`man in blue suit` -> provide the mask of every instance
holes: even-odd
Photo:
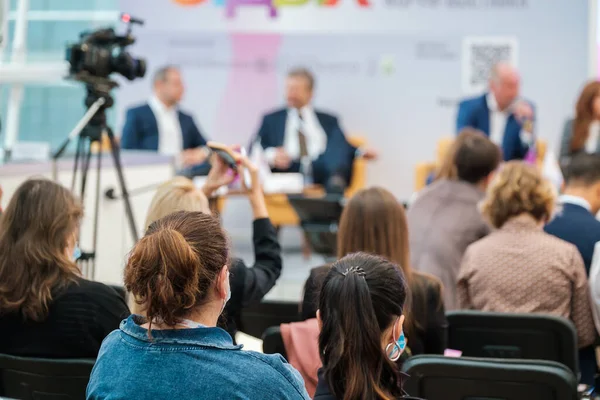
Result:
[[[553,219],[545,228],[547,232],[571,243],[576,245],[583,258],[588,275],[592,261],[596,243],[600,242],[600,223],[595,216],[600,210],[600,154],[593,154],[582,153],[573,157],[567,168],[566,175],[566,184],[563,194],[558,198],[562,208]]]
[[[362,151],[349,144],[339,124],[337,117],[327,113],[315,110],[311,104],[314,85],[314,77],[307,69],[298,68],[290,71],[286,81],[286,93],[287,107],[275,111],[264,116],[256,139],[265,150],[265,155],[273,172],[300,172],[303,161],[310,165],[313,177],[315,183],[327,185],[332,177],[342,181],[341,185],[347,185],[350,180],[352,162],[356,154]],[[375,158],[373,150],[367,150],[361,153],[365,158]]]
[[[572,158],[567,168],[565,189],[559,199],[562,209],[545,228],[546,232],[575,245],[578,249],[584,261],[586,270],[589,276],[595,250],[596,244],[600,242],[600,222],[595,217],[600,210],[600,155],[581,153]],[[581,382],[589,383],[594,381],[594,377],[597,372],[597,366],[595,352],[593,346],[579,350],[580,368],[582,376]],[[592,293],[597,292],[593,288]]]
[[[127,112],[121,139],[121,145],[123,149],[143,150],[154,151],[168,155],[179,156],[181,163],[184,167],[189,167],[203,163],[206,159],[207,153],[203,148],[206,142],[191,116],[179,110],[178,105],[184,93],[184,89],[180,72],[175,66],[166,66],[159,69],[155,74],[153,84],[154,94],[147,103],[130,109]]]
[[[502,148],[504,161],[525,158],[529,149],[534,143],[533,131],[534,111],[533,106],[528,102],[519,98],[520,80],[518,71],[510,65],[504,62],[496,65],[492,68],[489,84],[489,92],[484,95],[462,101],[459,106],[456,127],[457,135],[466,127],[474,128],[483,132],[496,144]]]

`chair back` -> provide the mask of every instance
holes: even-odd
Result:
[[[25,400],[77,400],[86,398],[86,389],[95,360],[91,359],[57,359],[29,358],[0,354],[0,396]]]
[[[430,400],[577,400],[577,380],[572,372],[562,364],[551,361],[461,358],[425,355],[412,357],[403,364],[403,371],[410,376],[404,380],[404,389],[411,395]]]
[[[281,333],[280,326],[273,326],[266,329],[262,336],[263,344],[263,353],[268,354],[281,354],[287,361],[287,356],[285,347]]]
[[[567,319],[555,316],[539,314],[523,314],[497,313],[465,310],[446,313],[449,325],[448,334],[448,348],[462,351],[462,355],[468,357],[526,359],[555,361],[567,366],[577,377],[578,373],[578,359],[577,336],[574,325]]]
[[[296,302],[278,301],[264,300],[262,302],[247,307],[242,310],[238,330],[255,337],[261,337],[266,330],[270,327],[285,323],[295,322],[299,320],[299,304]]]

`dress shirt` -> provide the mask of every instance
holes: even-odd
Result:
[[[512,106],[507,107],[505,110],[501,111],[498,109],[498,105],[494,96],[491,92],[487,94],[486,99],[487,104],[490,114],[490,132],[489,139],[495,144],[502,147],[507,121],[512,111]],[[533,134],[522,129],[521,128],[520,135],[521,142],[531,145],[533,140]]]
[[[179,120],[177,107],[168,107],[155,96],[152,96],[148,103],[153,112],[157,122],[159,137],[159,141],[158,152],[167,155],[177,155],[182,152],[183,147],[181,126]]]
[[[592,302],[592,306],[594,314],[594,321],[596,326],[597,332],[600,332],[600,242],[598,242],[595,247],[589,277],[589,281],[590,291]]]
[[[570,204],[576,205],[582,207],[591,212],[591,206],[589,202],[583,198],[581,197],[570,195],[564,194],[560,196],[559,197],[558,202],[561,204],[569,203]]]
[[[505,129],[507,120],[509,115],[506,109],[504,111],[500,111],[496,100],[493,94],[491,92],[487,94],[486,100],[487,104],[490,114],[490,133],[489,137],[492,142],[498,146],[502,146],[504,134]]]
[[[299,160],[300,154],[298,130],[302,131],[306,138],[308,155],[313,160],[317,159],[325,150],[327,145],[327,135],[322,127],[312,106],[308,105],[298,110],[289,108],[288,111],[285,128],[283,147],[292,160]],[[276,148],[266,148],[265,155],[270,165],[274,164]]]
[[[585,149],[587,153],[595,153],[599,150],[600,130],[600,121],[593,121],[589,127],[589,135],[587,140],[585,144]]]

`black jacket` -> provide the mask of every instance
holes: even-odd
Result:
[[[315,393],[313,400],[337,400],[335,396],[331,392],[328,385],[326,379],[325,381],[321,368],[318,372],[318,381]],[[425,400],[419,398],[407,396],[403,396],[398,398],[398,400]]]
[[[234,337],[240,318],[242,309],[249,306],[260,302],[275,284],[281,273],[282,267],[281,249],[275,229],[267,217],[253,221],[253,242],[255,258],[255,264],[251,267],[247,267],[242,259],[233,259],[231,264],[230,279],[231,297],[225,308],[226,330]]]
[[[100,283],[83,279],[79,279],[60,292],[55,294],[46,319],[41,322],[23,321],[20,315],[12,314],[0,316],[0,353],[29,357],[68,358],[95,358],[105,337],[114,330],[118,329],[121,321],[129,316],[130,312],[124,299],[112,288]]]
[[[443,354],[447,345],[447,329],[448,325],[441,296],[441,284],[434,278],[424,274],[413,272],[412,276],[411,289],[413,296],[411,316],[416,322],[415,335],[406,334],[410,355],[427,354]],[[305,319],[315,318],[318,305],[318,299],[321,285],[329,269],[327,265],[312,269],[305,285],[301,316]]]

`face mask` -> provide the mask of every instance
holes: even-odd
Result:
[[[404,351],[406,347],[406,340],[403,329],[398,339],[394,342],[388,344],[385,349],[389,359],[394,362],[398,360]],[[394,331],[396,328],[394,325]]]
[[[229,277],[230,277],[229,271],[228,270],[227,278],[228,282],[227,291],[227,295],[222,307],[221,313],[222,313],[228,301],[230,300],[231,296],[231,290]]]
[[[78,244],[76,244],[73,250],[72,259],[75,263],[82,255],[81,249],[79,248]]]

